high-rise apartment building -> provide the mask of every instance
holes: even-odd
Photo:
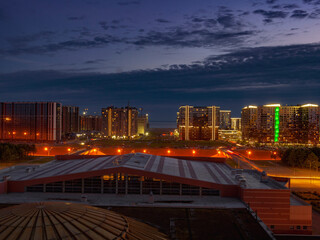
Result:
[[[91,132],[92,131],[101,132],[102,130],[102,116],[90,115],[82,115],[84,116],[80,116],[80,130],[83,131],[87,131]]]
[[[71,133],[75,133],[79,132],[80,128],[79,109],[79,107],[71,106],[63,106],[62,109],[62,136],[64,136]]]
[[[231,118],[231,129],[233,130],[237,130],[241,131],[241,118]]]
[[[220,129],[226,130],[230,130],[231,128],[231,110],[220,110]]]
[[[273,143],[279,142],[286,143],[294,143],[315,144],[319,143],[319,119],[320,109],[318,105],[313,104],[309,104],[293,106],[282,106],[279,104],[268,104],[270,105],[256,106],[249,106],[242,109],[242,137],[246,140],[252,140],[260,142]]]
[[[102,131],[105,136],[112,137],[120,137],[129,138],[137,135],[138,127],[138,109],[133,107],[118,108],[111,106],[107,108],[102,108]]]
[[[257,124],[258,107],[256,106],[248,105],[250,106],[247,106],[242,109],[241,118],[241,125],[242,135],[242,139],[247,140],[252,139],[256,139],[258,134],[257,131],[258,131]]]
[[[177,115],[177,125],[179,133],[179,138],[182,140],[218,140],[218,130],[220,123],[220,107],[215,106],[201,107],[196,107],[186,105],[188,106],[181,106]]]
[[[61,140],[62,129],[61,124],[62,107],[60,103],[54,102],[2,102],[0,105],[0,137],[2,140],[23,141],[57,141]]]

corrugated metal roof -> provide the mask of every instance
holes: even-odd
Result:
[[[160,232],[155,228],[143,223],[108,210],[98,208],[82,204],[59,202],[42,202],[38,203],[28,203],[6,208],[0,210],[0,239],[55,239],[146,239],[153,239],[157,240],[168,239],[166,235]]]

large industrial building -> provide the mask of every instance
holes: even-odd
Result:
[[[292,197],[289,190],[281,184],[254,170],[234,170],[222,161],[214,162],[178,159],[140,153],[132,154],[96,157],[90,156],[86,158],[69,160],[72,156],[63,156],[53,161],[37,166],[17,166],[1,170],[0,194],[34,192],[44,194],[55,193],[56,197],[67,193],[92,194],[126,195],[130,200],[130,195],[179,196],[180,201],[189,196],[197,197],[208,196],[217,198],[224,197],[229,197],[241,200],[251,208],[274,233],[293,233],[310,234],[312,230],[312,210],[311,206]]]
[[[242,137],[244,140],[248,140],[267,143],[275,143],[279,142],[284,143],[292,143],[315,144],[319,144],[319,131],[320,109],[318,105],[313,104],[309,104],[293,106],[282,106],[279,104],[267,104],[269,105],[257,106],[247,106],[242,109]]]
[[[218,131],[220,123],[220,107],[215,106],[201,107],[192,106],[186,105],[188,106],[181,106],[177,115],[177,126],[179,133],[179,140],[218,140]]]
[[[60,103],[54,102],[2,102],[0,105],[0,140],[19,141],[57,141],[61,140],[62,130],[62,107]]]

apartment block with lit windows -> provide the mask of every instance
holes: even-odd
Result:
[[[62,136],[65,136],[72,133],[76,133],[80,131],[79,107],[71,106],[63,106],[62,109]]]
[[[92,131],[101,132],[102,130],[102,116],[92,115],[83,115],[81,116],[80,117],[80,130],[83,131]]]
[[[0,136],[1,140],[22,141],[57,141],[61,140],[62,129],[61,124],[62,107],[60,103],[54,102],[2,102],[0,105]]]
[[[231,110],[220,110],[220,129],[226,130],[230,130],[231,128]]]
[[[318,105],[312,104],[308,104],[293,106],[282,106],[279,104],[268,104],[270,105],[256,106],[247,106],[242,109],[242,135],[243,139],[269,143],[277,143],[275,142],[288,143],[317,144],[319,143],[319,119],[320,109]]]
[[[187,105],[179,107],[179,111],[177,114],[177,126],[179,133],[179,138],[182,140],[218,140],[218,130],[220,123],[220,107],[214,106],[202,107],[196,107]]]
[[[138,129],[138,109],[133,107],[116,108],[116,107],[111,106],[107,108],[102,108],[101,115],[102,113],[102,131],[105,136],[112,138],[118,137],[125,138],[129,138],[133,137],[137,135]]]

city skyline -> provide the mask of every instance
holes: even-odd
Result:
[[[258,105],[275,102],[292,104],[312,102],[320,103],[318,95],[319,81],[318,63],[320,59],[319,29],[320,5],[318,1],[297,0],[293,1],[277,0],[220,1],[183,1],[152,3],[145,1],[109,1],[87,0],[83,1],[58,2],[12,1],[0,4],[0,27],[4,29],[0,39],[1,44],[0,51],[0,101],[53,101],[62,102],[66,105],[75,105],[98,113],[103,105],[125,106],[129,101],[132,106],[143,106],[145,112],[149,113],[151,119],[173,123],[177,108],[182,105],[208,106],[215,105],[231,110],[235,117],[239,117],[242,107],[251,104]]]

